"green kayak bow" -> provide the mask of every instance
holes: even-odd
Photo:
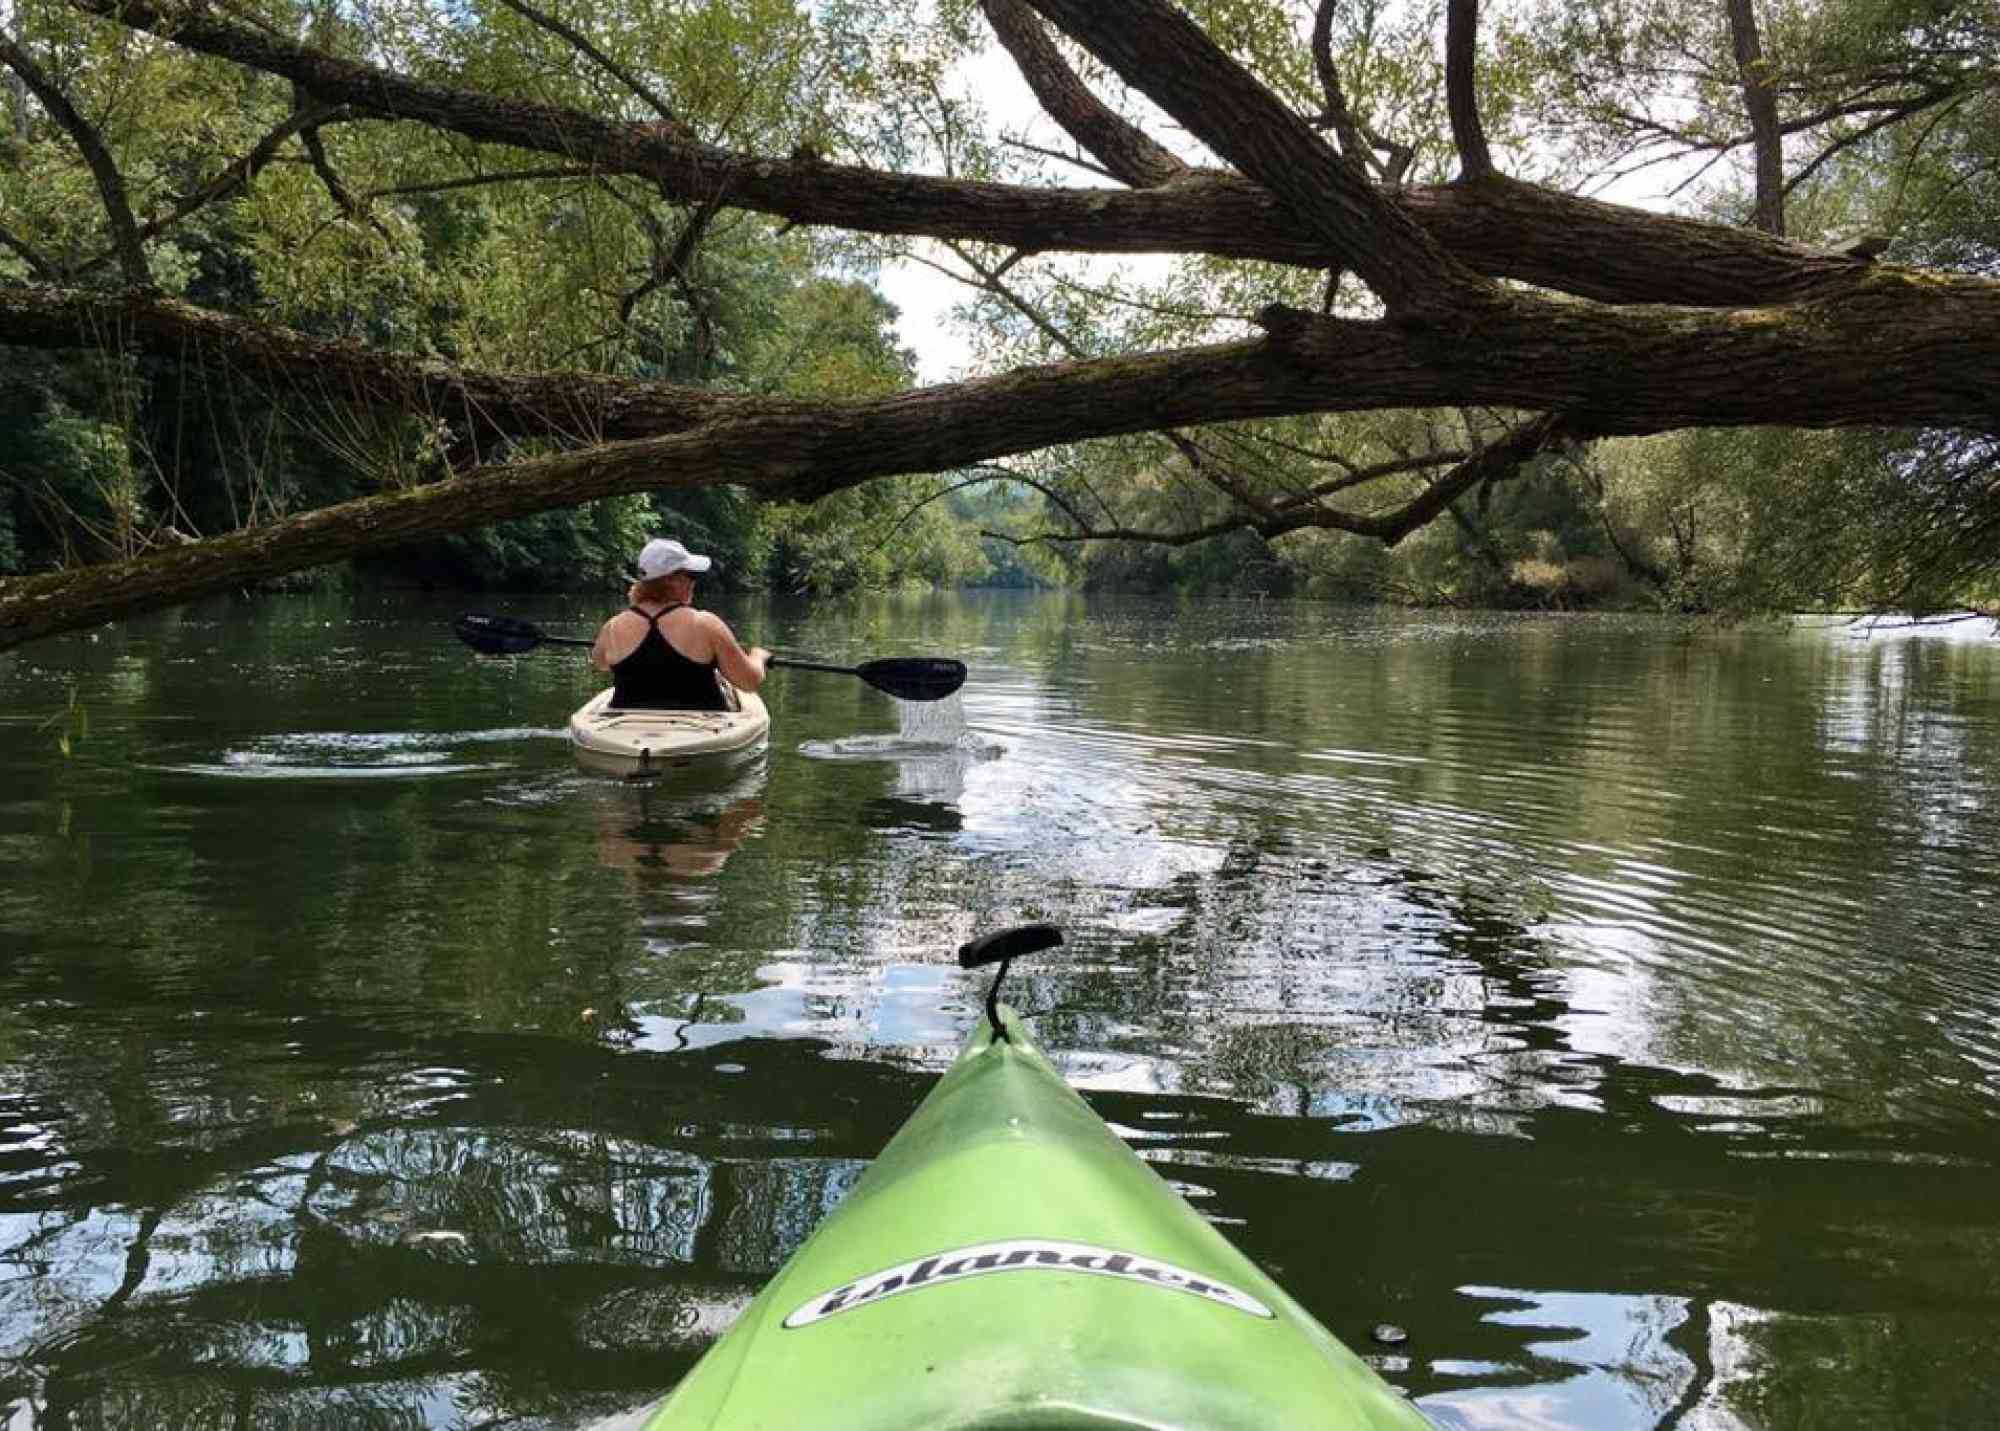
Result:
[[[660,1430],[812,1427],[830,1431],[969,1431],[973,1428],[1286,1428],[1395,1428],[1427,1425],[1414,1409],[1190,1207],[1104,1124],[1038,1049],[1015,1012],[997,1002],[998,979],[987,1014],[950,1069],[843,1201],[663,1403],[618,1425]],[[966,945],[961,963],[1003,961],[1061,936],[1041,925]]]

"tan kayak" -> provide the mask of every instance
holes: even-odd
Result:
[[[738,708],[731,711],[615,710],[610,706],[612,690],[601,691],[571,716],[568,729],[578,763],[588,770],[623,777],[638,777],[696,764],[704,764],[759,747],[767,738],[770,721],[766,705],[757,694],[727,689]]]

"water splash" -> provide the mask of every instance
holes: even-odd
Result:
[[[894,700],[899,722],[899,736],[903,742],[931,746],[955,746],[969,732],[960,695],[955,693],[940,700],[917,702]]]
[[[960,697],[956,695],[930,702],[895,702],[899,723],[898,733],[847,737],[830,741],[808,741],[799,746],[799,753],[813,759],[886,761],[894,765],[894,787],[888,793],[895,798],[948,805],[961,797],[971,768],[1002,756],[1004,747],[987,736],[968,727]]]

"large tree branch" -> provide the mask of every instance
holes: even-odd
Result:
[[[345,116],[338,106],[309,105],[295,110],[259,140],[246,154],[231,162],[206,183],[179,199],[171,210],[152,219],[137,231],[141,243],[150,242],[204,207],[243,192],[272,161],[288,139],[308,128],[337,122]],[[86,276],[119,256],[114,248],[76,266],[67,276],[74,278]]]
[[[1330,259],[1324,243],[1256,182],[1210,171],[1180,183],[1128,191],[1041,188],[923,177],[813,161],[757,158],[670,137],[651,125],[614,122],[558,107],[461,91],[333,57],[202,11],[167,10],[142,0],[71,0],[80,8],[163,34],[183,46],[293,79],[315,95],[388,118],[410,119],[478,140],[561,157],[578,167],[647,177],[668,197],[697,205],[720,193],[730,206],[862,232],[967,239],[1037,252],[1196,253],[1323,268]],[[1737,305],[1782,302],[1841,289],[1858,277],[1855,264],[1745,229],[1650,214],[1506,180],[1495,184],[1404,190],[1387,199],[1473,270],[1603,301]]]
[[[1409,334],[1405,353],[1431,364],[1430,400],[1422,403],[1370,402],[1363,406],[1479,406],[1568,412],[1575,436],[1649,433],[1704,426],[1936,426],[2000,432],[2000,333],[1981,335],[1978,325],[2000,321],[2000,284],[1876,265],[1853,293],[1837,300],[1729,312],[1659,306],[1616,308],[1513,294],[1462,343]],[[1360,325],[1273,304],[1258,319],[1273,339],[1315,370],[1346,366],[1363,333],[1380,342],[1380,325]]]
[[[1068,65],[1035,14],[1020,0],[982,0],[982,8],[1000,43],[1008,51],[1044,111],[1119,180],[1142,187],[1169,182],[1188,173],[1188,165],[1097,99]]]
[[[1110,414],[1055,401],[1047,443],[1176,425],[1309,412],[1468,405],[1572,412],[1579,435],[1663,431],[1681,427],[1785,424],[1799,426],[1918,425],[2000,431],[2000,283],[1875,265],[1838,299],[1743,310],[1603,306],[1517,294],[1479,319],[1473,342],[1439,340],[1390,325],[1341,320],[1274,305],[1258,317],[1274,343],[1228,344],[1025,370],[1065,375],[1086,391],[1101,373],[1131,411]],[[768,400],[591,373],[497,374],[320,339],[156,296],[27,287],[0,290],[0,341],[49,349],[123,345],[225,367],[282,392],[431,413],[452,421],[481,422],[502,435],[551,435],[593,440],[672,431],[760,414]],[[1256,368],[1207,373],[1216,354],[1264,353]],[[1221,384],[1213,395],[1181,390],[1212,376]],[[930,389],[938,393],[985,392],[977,384]],[[945,457],[946,468],[990,454]]]
[[[1301,117],[1291,112],[1179,11],[1162,0],[1127,0],[1113,7],[1090,0],[1028,0],[1038,9],[1245,175],[1271,191],[1324,246],[1325,261],[1358,274],[1392,312],[1410,320],[1442,320],[1485,300],[1487,285],[1444,252],[1411,218],[1374,187],[1359,164],[1346,163]]]
[[[78,147],[92,175],[112,231],[115,248],[127,282],[135,287],[152,288],[152,280],[121,172],[97,130],[78,111],[60,87],[51,81],[31,55],[6,34],[0,31],[0,62],[4,62],[21,80]]]
[[[939,471],[1089,437],[1315,412],[1473,404],[1547,413],[1549,439],[1727,425],[1928,425],[2000,430],[2000,285],[1875,267],[1845,300],[1765,310],[1618,309],[1517,295],[1476,315],[1472,334],[1454,343],[1391,323],[1360,323],[1275,307],[1262,317],[1270,339],[1040,367],[861,402],[828,403],[718,396],[662,385],[652,390],[661,412],[684,429],[670,435],[551,456],[348,503],[142,559],[0,584],[0,647],[434,534],[630,492],[737,483],[769,495],[812,498],[885,474]],[[368,382],[384,363],[358,346],[319,344],[313,357],[339,365],[324,376],[332,391]],[[617,382],[563,374],[542,386],[602,403]],[[449,398],[472,380],[442,365],[411,364]],[[483,378],[499,397],[532,379]],[[19,303],[21,291],[0,290],[0,312]],[[287,337],[272,332],[266,350],[272,362]],[[161,307],[127,299],[127,310]]]

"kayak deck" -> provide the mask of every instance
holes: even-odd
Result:
[[[1017,1017],[1003,1006],[1004,1040],[984,1020],[955,1063],[846,1198],[666,1400],[637,1423],[651,1430],[807,1426],[845,1431],[913,1431],[917,1428],[1358,1428],[1426,1426],[1416,1411],[1205,1221],[1105,1125],[1033,1044]]]
[[[644,774],[701,759],[750,749],[766,739],[771,718],[759,695],[729,689],[739,708],[730,711],[618,710],[611,708],[611,689],[600,691],[570,717],[569,734],[578,763],[590,769],[619,776]]]

